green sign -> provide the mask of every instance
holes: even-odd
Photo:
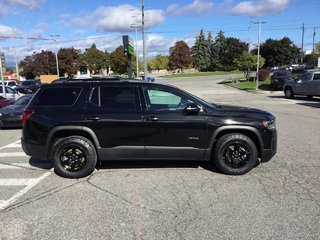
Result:
[[[124,35],[123,37],[123,41],[124,49],[125,53],[130,55],[134,55],[134,46],[133,48],[134,43],[132,39],[127,35]]]

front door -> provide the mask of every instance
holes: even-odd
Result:
[[[320,73],[315,73],[314,72],[313,79],[310,83],[310,95],[316,96],[320,96]]]
[[[177,91],[161,86],[153,86],[152,85],[141,88],[142,98],[144,102],[143,106],[144,110],[143,114],[143,118],[145,129],[144,144],[145,142],[145,159],[157,159],[188,160],[202,160],[204,155],[207,138],[207,118],[203,110],[195,114],[189,115],[184,113],[184,109],[188,103],[194,102],[181,92]]]

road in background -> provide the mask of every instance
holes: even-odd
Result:
[[[0,239],[191,239],[317,239],[320,234],[320,133],[320,98],[309,100],[305,98],[290,100],[284,99],[282,91],[264,94],[252,94],[216,83],[223,79],[219,77],[164,79],[158,81],[173,84],[213,102],[261,108],[271,112],[277,117],[278,139],[278,153],[271,161],[260,165],[244,176],[229,176],[210,171],[207,164],[174,162],[106,162],[89,177],[77,180],[65,179],[52,174],[43,179],[25,194],[21,196],[12,204],[0,212]],[[6,153],[23,151],[17,147],[0,149],[0,163],[12,165],[16,162],[24,163],[25,169],[0,169],[1,182],[8,178],[39,178],[50,171],[50,164],[42,165],[40,161],[26,156],[6,157]],[[0,186],[0,197],[5,200],[10,198],[25,186]],[[1,135],[15,140],[20,138],[20,131],[10,130],[1,131]]]

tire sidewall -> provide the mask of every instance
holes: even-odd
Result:
[[[290,99],[293,98],[293,92],[291,88],[289,87],[290,88],[286,88],[285,91],[285,97]]]
[[[52,160],[55,172],[60,176],[68,178],[80,178],[85,177],[91,174],[95,167],[97,161],[97,157],[95,149],[92,143],[87,139],[83,137],[78,136],[66,137],[68,138],[59,139],[54,143],[53,147]],[[86,164],[79,170],[74,172],[66,170],[63,166],[60,161],[60,155],[65,147],[69,146],[75,146],[81,150],[86,156]]]
[[[242,134],[229,134],[224,136],[219,139],[216,146],[214,160],[215,164],[219,170],[223,173],[230,175],[240,175],[244,174],[248,172],[254,167],[256,166],[257,162],[257,149],[255,143],[248,137]],[[226,163],[223,159],[223,153],[227,146],[231,144],[238,142],[246,145],[247,146],[250,153],[250,157],[247,163],[247,164],[240,168],[233,168]]]

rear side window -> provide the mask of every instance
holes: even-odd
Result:
[[[97,105],[100,105],[101,108],[107,111],[120,110],[120,111],[127,110],[136,110],[136,100],[137,100],[135,88],[133,87],[101,87],[99,88],[95,88],[93,91],[91,98],[91,102]],[[100,95],[100,100],[99,98]]]
[[[47,88],[40,92],[40,94],[33,104],[35,106],[64,106],[73,105],[76,101],[81,92],[82,88],[67,88],[63,87],[65,88]]]

